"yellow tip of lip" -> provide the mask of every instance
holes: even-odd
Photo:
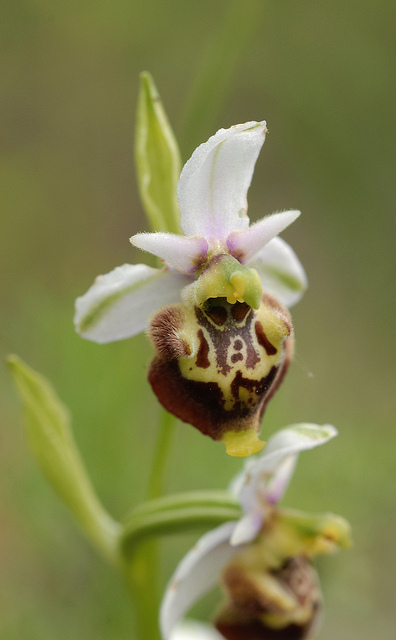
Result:
[[[226,451],[228,455],[236,457],[245,457],[258,452],[265,446],[265,442],[261,441],[256,433],[252,428],[246,431],[234,432],[229,432],[225,433],[222,439],[226,447]]]

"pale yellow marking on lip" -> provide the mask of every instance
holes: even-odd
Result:
[[[261,400],[261,396],[256,393],[254,385],[251,391],[242,384],[238,388],[237,397],[232,391],[232,384],[237,372],[241,372],[243,379],[251,383],[258,383],[269,374],[272,368],[280,365],[283,352],[282,344],[288,333],[285,323],[269,305],[261,304],[259,311],[250,311],[255,314],[245,337],[244,332],[248,316],[241,321],[232,325],[240,328],[240,334],[234,335],[228,348],[226,362],[228,366],[227,370],[220,371],[217,361],[216,351],[216,334],[219,341],[225,340],[229,329],[229,322],[221,326],[214,326],[215,336],[210,333],[207,327],[201,325],[196,316],[195,309],[192,305],[183,305],[184,320],[183,327],[178,330],[178,338],[189,346],[191,356],[183,356],[178,358],[181,375],[188,380],[193,380],[206,383],[216,383],[221,391],[223,402],[222,406],[225,411],[232,411],[237,403],[243,403],[249,410],[253,410]],[[276,352],[272,355],[268,355],[258,342],[255,327],[255,319],[260,322],[265,329],[267,337],[276,348]],[[199,349],[198,330],[201,330],[208,347],[208,359],[210,365],[206,368],[196,367],[196,355]],[[246,340],[251,340],[252,347],[260,357],[253,367],[246,368],[247,352]],[[241,361],[232,362],[234,338],[239,338],[244,346],[240,352],[245,358]]]

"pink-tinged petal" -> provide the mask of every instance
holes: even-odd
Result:
[[[250,472],[255,468],[258,459],[257,456],[253,456],[244,460],[243,468],[231,481],[228,488],[231,493],[238,498],[246,482],[247,477],[250,476]]]
[[[257,253],[249,263],[249,267],[254,268],[258,273],[264,290],[278,298],[285,306],[290,307],[297,303],[301,298],[307,287],[307,279],[304,268],[292,248],[281,238],[275,237]]]
[[[224,636],[222,635],[211,625],[196,621],[187,619],[179,624],[172,633],[170,640],[224,640]]]
[[[273,214],[266,217],[255,223],[247,229],[231,232],[227,239],[227,246],[231,254],[242,263],[245,264],[249,262],[259,250],[263,248],[267,243],[280,233],[299,217],[300,211],[291,210]]]
[[[247,194],[251,181],[255,164],[266,134],[266,122],[250,122],[225,129],[221,129],[205,143],[200,145],[194,152],[183,168],[178,185],[178,200],[181,213],[181,227],[186,236],[199,235],[213,241],[217,240],[224,245],[228,235],[235,230],[247,228],[249,221],[247,214]]]
[[[297,463],[298,456],[294,454],[285,457],[280,461],[275,471],[269,478],[266,484],[265,493],[266,501],[271,504],[277,504],[283,496],[288,486]]]
[[[263,455],[255,460],[254,464],[250,466],[245,473],[244,483],[238,482],[238,496],[245,514],[255,509],[259,503],[265,501],[271,504],[281,499],[289,483],[295,464],[294,458],[302,451],[314,448],[327,442],[336,436],[338,432],[333,425],[320,425],[305,423],[300,423],[289,427],[278,432],[269,440]],[[282,466],[283,462],[286,458],[291,459]]]
[[[155,311],[162,306],[179,301],[181,289],[191,280],[174,270],[165,269],[161,270],[152,268],[142,264],[134,265],[125,264],[105,275],[99,276],[89,290],[81,297],[76,300],[76,309],[74,321],[77,332],[86,338],[99,343],[105,343],[128,338],[141,332],[146,328],[148,317]]]
[[[193,274],[197,269],[206,259],[208,248],[208,243],[204,238],[195,236],[191,237],[187,237],[168,233],[139,233],[129,239],[131,243],[138,248],[149,252],[157,256],[173,266],[184,274]]]
[[[229,540],[235,527],[235,522],[228,522],[205,534],[180,562],[166,590],[162,603],[160,613],[160,627],[164,640],[171,638],[173,630],[193,604],[197,601],[218,582],[219,576],[223,568],[239,549],[230,545]]]
[[[249,512],[238,521],[229,543],[233,546],[236,546],[252,542],[258,535],[264,523],[264,515],[262,509],[257,509]]]

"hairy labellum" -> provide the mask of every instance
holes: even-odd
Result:
[[[210,298],[198,306],[181,303],[162,308],[152,319],[149,333],[156,350],[156,356],[150,367],[149,380],[159,400],[166,409],[184,421],[190,423],[215,440],[223,440],[226,444],[228,453],[232,455],[247,455],[262,448],[263,444],[258,440],[257,435],[266,404],[278,387],[287,369],[293,350],[292,327],[289,313],[274,297],[264,294],[259,308],[255,310],[243,302],[229,303],[225,297]],[[246,448],[246,434],[250,443]]]
[[[223,578],[229,600],[216,618],[216,627],[227,640],[302,640],[311,638],[317,627],[320,618],[322,598],[317,575],[309,560],[303,556],[298,556],[287,561],[280,570],[263,573],[244,572],[242,567],[230,566],[225,572]]]

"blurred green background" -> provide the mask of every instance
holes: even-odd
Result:
[[[137,0],[88,0],[57,2],[46,0],[3,0],[0,11],[1,75],[0,187],[2,240],[1,357],[13,351],[50,379],[73,413],[75,436],[97,491],[112,514],[121,518],[144,494],[160,411],[145,378],[151,350],[143,336],[105,347],[86,342],[74,334],[72,321],[74,297],[83,294],[96,276],[122,263],[146,260],[127,239],[147,227],[138,199],[133,166],[134,121],[139,72],[145,68],[153,74],[186,160],[193,149],[221,127],[265,117],[270,127],[249,195],[249,214],[253,220],[278,209],[299,208],[304,214],[284,235],[304,262],[311,288],[293,312],[297,344],[295,364],[264,418],[263,436],[296,421],[331,422],[339,428],[340,437],[325,448],[303,455],[284,503],[297,508],[334,511],[348,517],[354,528],[355,548],[319,562],[328,611],[321,640],[393,639],[395,631],[396,553],[394,377],[395,181],[395,40],[396,6],[392,0],[309,2]],[[23,433],[21,408],[4,365],[1,369],[0,638],[43,640],[132,638],[134,612],[121,583],[92,551],[41,476],[28,451]],[[167,490],[225,487],[241,464],[189,426],[180,423],[167,476]],[[194,536],[164,541],[163,584]],[[207,616],[214,602],[204,601],[195,614]]]

